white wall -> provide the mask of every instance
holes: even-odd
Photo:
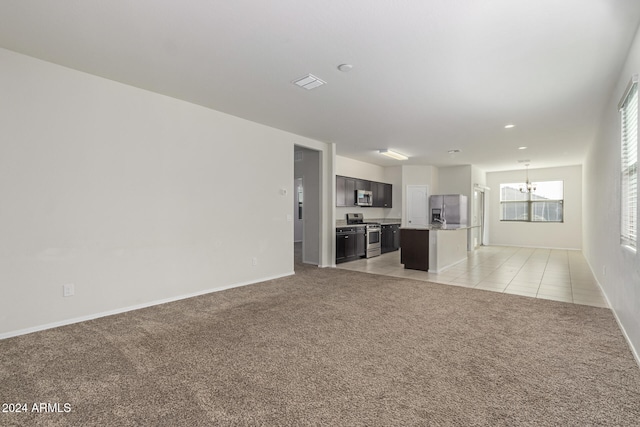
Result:
[[[583,252],[631,344],[634,348],[639,364],[640,340],[640,256],[636,253],[620,247],[620,119],[617,106],[632,75],[640,73],[640,34],[637,33],[626,62],[604,110],[604,120],[598,136],[591,146],[584,165],[584,247]]]
[[[440,167],[438,172],[439,174],[439,188],[438,192],[432,194],[460,194],[465,195],[469,199],[471,195],[472,187],[472,165],[462,165],[460,166]]]
[[[385,168],[381,166],[368,163],[340,156],[336,156],[336,174],[338,175],[352,177],[371,181],[384,182],[385,176]]]
[[[475,166],[472,166],[471,170],[472,176],[472,185],[486,186],[486,172],[483,170]]]
[[[582,167],[578,165],[565,167],[534,169],[529,169],[529,180],[534,181],[547,181],[560,180],[564,181],[564,223],[548,223],[504,222],[500,221],[500,183],[525,182],[525,169],[515,171],[495,172],[487,172],[487,186],[491,188],[487,199],[489,204],[489,244],[564,249],[582,249]]]
[[[0,280],[4,294],[0,300],[0,338],[60,323],[293,273],[293,226],[286,218],[291,212],[293,192],[293,144],[321,149],[323,174],[322,202],[333,202],[333,159],[335,147],[197,106],[0,49],[2,143],[0,147]],[[331,264],[333,254],[333,209],[322,213],[322,262]],[[62,298],[62,284],[75,284],[75,297]]]

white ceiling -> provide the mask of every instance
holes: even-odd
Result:
[[[640,21],[640,0],[325,0],[321,1],[287,0],[29,0],[13,1],[0,1],[0,46],[55,63],[198,104],[318,140],[336,143],[338,155],[381,165],[412,164],[454,165],[471,163],[487,171],[523,168],[518,159],[531,159],[531,168],[582,163],[586,148],[595,136],[606,105]],[[292,81],[311,72],[328,83],[310,92],[293,85]],[[376,154],[382,148],[394,149],[412,158],[402,163]],[[353,71],[344,74],[336,68],[341,63],[353,64]],[[462,150],[453,157],[446,152],[451,149]],[[512,130],[503,129],[506,123],[517,124]]]

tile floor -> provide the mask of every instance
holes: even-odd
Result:
[[[606,300],[600,290],[581,251],[492,246],[482,246],[468,257],[467,261],[455,265],[438,274],[406,269],[400,263],[400,251],[384,254],[378,257],[337,264],[338,268],[427,281],[443,284],[461,286],[538,298],[602,307],[608,307]]]

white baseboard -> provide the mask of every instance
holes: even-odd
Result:
[[[599,281],[594,273],[593,268],[587,260],[587,264],[598,286],[606,301],[609,308],[613,314],[616,321],[630,349],[639,368],[640,368],[640,355],[638,351],[634,346],[629,336],[626,331],[624,326],[620,320],[617,313],[613,307],[610,300],[605,292],[603,287]]]
[[[526,248],[535,249],[540,249],[557,250],[561,250],[580,251],[583,249],[579,248],[572,248],[554,247],[534,246],[524,245],[508,244],[493,243],[489,244],[485,244],[482,246],[489,246],[512,247]]]
[[[234,288],[251,285],[296,274],[292,271],[284,274],[261,278],[256,280],[241,282],[182,295],[135,305],[73,318],[13,331],[0,334],[0,340],[63,326],[82,322],[99,318],[123,313],[153,306],[177,301]]]

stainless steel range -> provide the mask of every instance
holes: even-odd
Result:
[[[381,226],[379,223],[371,222],[364,222],[363,215],[362,213],[348,213],[346,216],[347,225],[352,225],[363,224],[366,228],[366,258],[378,256],[381,254]]]

